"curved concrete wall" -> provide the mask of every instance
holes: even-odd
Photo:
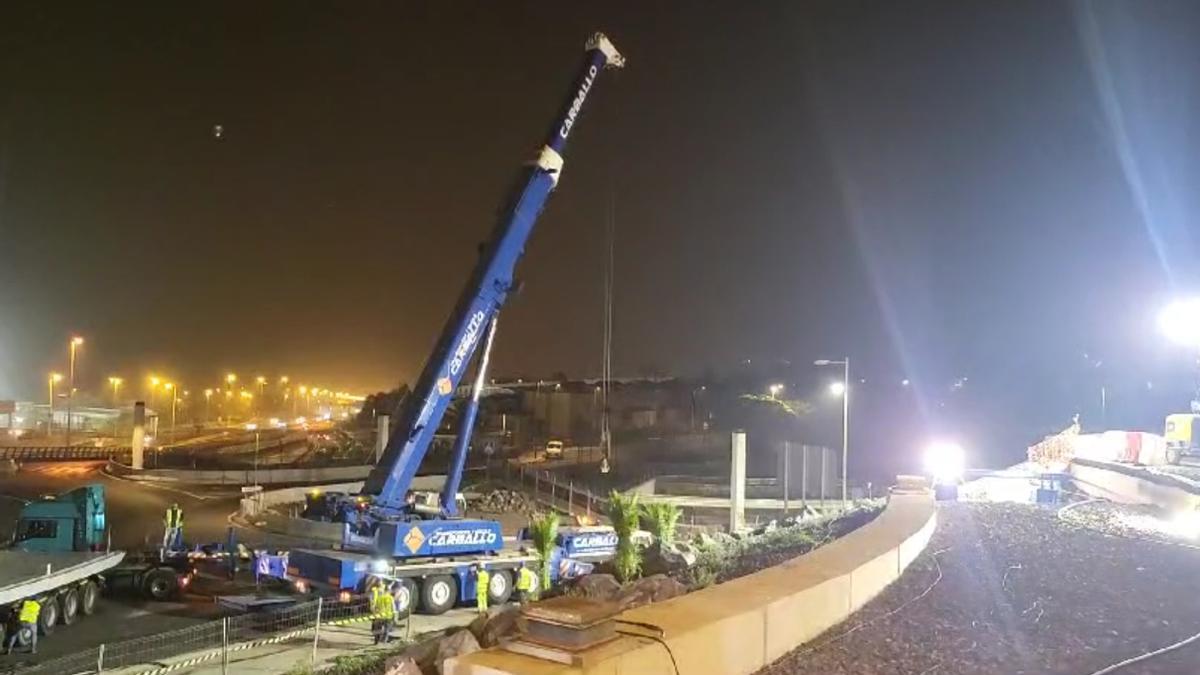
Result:
[[[255,470],[211,470],[155,469],[136,470],[131,467],[111,460],[107,466],[110,473],[131,479],[167,483],[183,483],[195,485],[252,485],[256,483]],[[373,467],[368,465],[315,468],[297,468],[273,469],[265,464],[257,471],[257,483],[261,485],[288,484],[314,484],[364,480]]]
[[[893,582],[926,546],[936,526],[936,510],[930,494],[923,492],[916,494],[893,494],[886,509],[875,520],[841,539],[775,567],[673,599],[623,612],[619,618],[659,627],[678,664],[679,673],[714,675],[753,673],[839,623]],[[648,638],[622,636],[617,640],[580,655],[579,665],[568,666],[496,649],[488,650],[446,661],[443,672],[451,675],[517,673],[557,674],[578,673],[674,673],[674,668],[663,645]]]
[[[1152,473],[1144,468],[1130,465],[1075,459],[1067,467],[1075,485],[1090,496],[1115,501],[1120,503],[1154,505],[1173,511],[1190,511],[1200,508],[1200,487],[1174,476]]]

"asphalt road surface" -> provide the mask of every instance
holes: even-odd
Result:
[[[64,492],[89,483],[99,483],[105,486],[109,524],[114,548],[129,550],[156,548],[161,543],[164,512],[171,503],[178,503],[185,513],[185,539],[190,543],[205,543],[226,540],[230,514],[236,511],[240,493],[223,490],[161,488],[113,478],[102,473],[104,462],[26,463],[15,476],[0,477],[0,538],[7,540],[11,535],[17,514],[24,501]],[[105,598],[96,614],[70,627],[61,627],[52,635],[39,641],[39,658],[46,659],[109,642],[183,627],[220,617],[220,612],[210,596],[188,595],[175,602],[153,603],[113,593]],[[302,543],[283,536],[238,529],[238,540],[251,547],[284,548]],[[0,657],[0,670],[18,659],[29,663],[30,656]]]

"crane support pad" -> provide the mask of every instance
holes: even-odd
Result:
[[[378,530],[378,549],[399,558],[494,553],[504,548],[500,525],[496,521],[463,519],[459,520],[432,520],[405,522],[389,522],[381,523]]]

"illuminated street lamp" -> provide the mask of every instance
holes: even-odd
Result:
[[[775,384],[771,384],[768,388],[770,395],[773,399],[778,397],[779,393],[784,390],[785,386],[779,382]]]
[[[69,375],[67,399],[66,445],[66,446],[71,447],[72,411],[73,396],[75,391],[75,367],[78,349],[84,342],[84,338],[77,336],[73,336],[69,343]]]
[[[123,378],[111,376],[107,379],[112,389],[112,399],[114,408],[119,406],[119,389],[123,383]]]
[[[831,393],[836,396],[841,396],[843,401],[843,446],[842,469],[842,495],[843,509],[848,508],[848,473],[847,469],[848,453],[849,405],[850,361],[848,356],[840,360],[819,359],[813,362],[815,366],[831,366],[840,365],[844,368],[843,379],[840,383],[835,382],[830,388]]]
[[[309,388],[304,385],[300,385],[298,389],[299,394],[305,397],[305,411],[306,415],[311,414],[310,400],[309,396],[310,392]]]
[[[149,381],[151,388],[151,407],[156,409],[156,402],[157,390],[161,382],[160,378],[154,376],[150,376]]]
[[[53,425],[54,400],[55,396],[54,392],[55,384],[61,382],[64,377],[58,373],[50,373],[48,378],[49,396],[49,418],[47,428],[47,434],[52,433]]]

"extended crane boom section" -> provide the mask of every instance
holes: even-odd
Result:
[[[566,144],[600,72],[607,67],[621,67],[625,61],[604,35],[596,34],[587,43],[583,65],[568,99],[554,123],[549,136],[534,163],[530,166],[522,189],[510,210],[497,225],[439,338],[411,394],[406,398],[382,456],[364,483],[362,494],[374,495],[374,507],[388,513],[402,513],[405,509],[406,495],[446,410],[478,347],[512,288],[514,271],[538,217],[561,174]],[[462,463],[456,458],[454,469],[461,472]],[[459,432],[470,435],[469,425]],[[466,453],[464,442],[456,451]]]

